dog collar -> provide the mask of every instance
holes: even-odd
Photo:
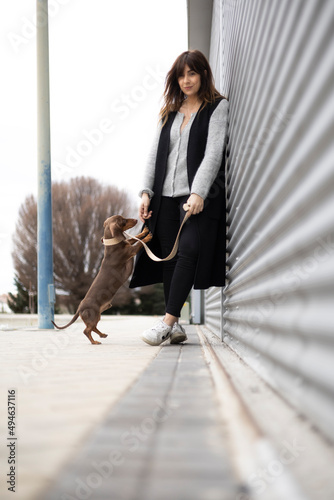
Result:
[[[114,237],[116,238],[106,239],[102,238],[102,243],[106,246],[111,246],[115,245],[119,243],[124,240]]]

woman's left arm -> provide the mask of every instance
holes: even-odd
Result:
[[[207,196],[220,168],[225,144],[227,127],[228,105],[228,101],[223,99],[212,114],[209,125],[207,142],[204,157],[197,171],[192,184],[191,191],[191,195],[188,202],[191,201],[196,204],[196,214],[203,210],[204,201]],[[202,199],[203,204],[200,211],[198,196]],[[193,194],[197,195],[196,199],[190,200],[193,196]]]

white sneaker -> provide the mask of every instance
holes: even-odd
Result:
[[[163,320],[159,320],[153,327],[144,331],[141,336],[142,340],[147,343],[154,346],[159,345],[167,340],[170,336],[173,327],[168,326]]]
[[[170,340],[171,345],[172,344],[177,344],[183,342],[187,340],[187,336],[185,331],[183,327],[178,323],[174,323],[171,333]]]

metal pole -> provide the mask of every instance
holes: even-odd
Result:
[[[54,327],[51,322],[54,318],[54,305],[55,299],[54,295],[53,272],[52,233],[52,208],[51,185],[50,140],[50,114],[49,91],[49,61],[48,38],[48,0],[37,0],[36,8],[37,42],[37,136],[38,184],[38,304],[38,326],[42,329],[50,329]]]
[[[192,289],[191,294],[191,313],[192,323],[195,324],[203,324],[204,322],[204,303],[203,292],[202,290],[198,290]]]

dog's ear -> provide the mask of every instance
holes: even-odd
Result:
[[[124,227],[126,224],[126,219],[121,216],[117,216],[115,224],[115,228],[121,232],[123,232]]]
[[[126,220],[127,221],[124,217],[120,216],[118,216],[117,219],[117,224],[121,230],[126,224]]]
[[[116,216],[113,221],[110,221],[110,223],[108,225],[109,230],[111,234],[111,238],[117,237],[123,233],[123,228],[126,222],[124,218],[121,216]]]
[[[110,238],[114,238],[117,230],[115,232],[115,221],[113,221],[107,224],[105,229],[107,229],[107,237]],[[108,233],[109,231],[110,235]]]

